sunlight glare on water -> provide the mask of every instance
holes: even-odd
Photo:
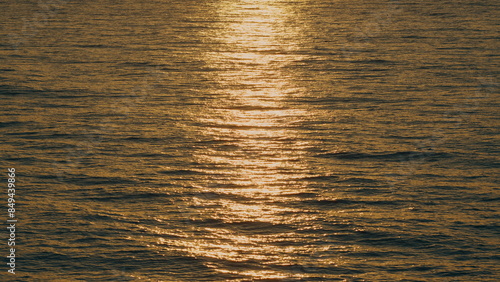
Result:
[[[218,85],[220,99],[208,104],[203,112],[194,113],[203,128],[202,135],[209,139],[226,141],[226,150],[201,148],[193,154],[198,163],[208,163],[224,169],[207,172],[213,175],[224,175],[223,181],[217,184],[213,177],[201,191],[207,193],[224,194],[247,200],[243,201],[198,198],[196,203],[203,211],[200,217],[220,221],[222,226],[201,228],[205,235],[185,246],[192,256],[210,256],[226,262],[226,264],[207,262],[207,266],[219,272],[243,275],[249,278],[291,278],[288,273],[267,269],[250,270],[230,265],[234,263],[251,264],[251,261],[271,261],[285,265],[292,263],[296,254],[310,251],[307,246],[291,246],[283,248],[270,242],[282,239],[294,240],[295,234],[290,230],[279,231],[280,226],[293,225],[312,219],[311,215],[300,215],[300,209],[274,205],[273,202],[282,202],[279,198],[289,193],[297,193],[304,188],[293,180],[305,177],[308,167],[300,161],[310,145],[300,139],[300,133],[295,128],[308,114],[307,109],[300,109],[287,104],[287,97],[303,90],[294,84],[294,76],[281,71],[290,63],[302,59],[301,55],[293,54],[299,44],[292,35],[299,31],[287,28],[287,22],[291,20],[290,9],[285,2],[269,1],[219,1],[217,9],[221,21],[210,36],[228,51],[222,52],[206,52],[203,56],[209,68],[218,70],[215,79]],[[259,234],[247,234],[228,228],[225,224],[251,229],[265,228]]]

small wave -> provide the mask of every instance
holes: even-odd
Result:
[[[200,171],[185,169],[182,169],[178,170],[166,170],[160,171],[157,173],[168,175],[203,175],[207,173],[205,173]]]
[[[294,126],[290,126],[276,125],[268,126],[248,125],[227,124],[208,124],[204,126],[211,128],[230,129],[251,130],[265,129],[268,130],[280,130],[285,129],[294,128]]]
[[[289,197],[306,198],[314,198],[318,196],[318,194],[314,193],[303,192],[299,193],[295,193],[279,195],[282,197]]]
[[[395,161],[408,161],[416,159],[437,160],[450,157],[450,155],[446,153],[427,152],[409,151],[401,151],[403,152],[385,153],[377,153],[371,154],[367,153],[347,152],[340,152],[319,154],[315,157],[326,158],[331,158],[343,160],[372,160]]]
[[[360,60],[350,61],[354,63],[367,64],[379,64],[392,65],[397,63],[393,61],[391,61],[379,59],[373,59],[369,60]]]
[[[74,47],[89,48],[121,48],[121,46],[117,46],[102,44],[75,44]]]
[[[258,221],[239,221],[235,222],[224,222],[225,226],[230,227],[234,227],[240,230],[248,231],[252,231],[252,234],[264,233],[273,232],[284,232],[288,231],[295,230],[291,225],[287,224],[277,223]]]
[[[338,176],[332,175],[317,175],[319,176],[314,176],[304,177],[298,180],[315,181],[330,181],[335,180],[336,182],[339,178]]]
[[[380,181],[368,178],[359,178],[355,177],[353,178],[349,178],[340,180],[339,182],[341,183],[345,183],[362,184],[372,184],[379,183]]]
[[[167,154],[157,153],[137,153],[133,154],[129,154],[124,157],[139,158],[150,158],[161,157],[165,157],[166,155]]]
[[[162,142],[166,140],[162,138],[147,137],[149,138],[135,136],[131,136],[129,137],[123,138],[123,140],[128,141],[145,142]]]
[[[88,199],[98,201],[110,201],[127,200],[150,199],[170,198],[173,196],[167,193],[105,193],[107,194],[102,194],[98,196],[90,197],[85,198]]]
[[[0,95],[16,96],[17,95],[39,94],[44,93],[43,91],[34,89],[33,88],[23,87],[14,87],[7,85],[0,85]]]
[[[14,127],[12,126],[18,127],[22,125],[24,125],[27,123],[25,122],[13,121],[11,122],[0,122],[0,128],[9,127]]]
[[[207,192],[198,192],[193,195],[193,196],[198,198],[210,200],[219,200],[223,199],[226,200],[230,200],[240,202],[251,201],[255,199],[253,198],[247,197],[240,195],[231,193],[227,193]]]
[[[315,206],[330,206],[346,204],[350,204],[354,203],[353,201],[345,199],[319,199],[317,200],[307,200],[300,202],[303,204]]]
[[[18,157],[12,158],[8,157],[3,159],[6,161],[14,161],[23,164],[28,164],[33,165],[31,164],[36,163],[40,162],[40,159],[32,157]]]
[[[218,109],[235,110],[254,111],[262,111],[281,110],[287,110],[290,108],[284,107],[275,107],[257,106],[232,106],[228,107],[222,107]]]
[[[114,184],[136,184],[137,182],[129,178],[113,177],[89,177],[85,176],[83,177],[76,177],[68,178],[67,181],[69,181],[74,184],[79,185],[85,186],[90,185]]]

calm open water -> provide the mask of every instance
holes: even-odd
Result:
[[[39,281],[499,281],[499,106],[498,83],[499,5],[497,1],[267,0],[214,0],[90,1],[62,0],[20,1],[8,0],[0,2],[0,73],[2,182],[6,183],[7,167],[16,167],[18,222],[16,276],[10,275],[4,262],[0,280]],[[6,241],[1,243],[1,255],[8,255]]]

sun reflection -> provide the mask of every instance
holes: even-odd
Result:
[[[216,227],[200,227],[207,237],[186,242],[167,242],[171,245],[179,244],[180,249],[187,249],[192,255],[237,262],[247,262],[252,260],[289,263],[297,252],[307,252],[307,247],[300,250],[291,246],[277,246],[271,243],[279,236],[294,241],[291,227],[298,220],[305,221],[312,216],[299,209],[285,207],[281,204],[286,194],[304,189],[297,180],[306,176],[308,169],[302,160],[309,145],[300,138],[300,132],[297,128],[309,113],[304,109],[300,109],[290,103],[291,95],[302,92],[295,84],[293,75],[285,71],[289,64],[303,58],[296,52],[297,42],[290,40],[298,32],[287,25],[291,20],[290,10],[286,2],[260,0],[246,1],[229,0],[218,2],[218,21],[210,31],[210,38],[215,38],[217,48],[204,54],[203,58],[209,69],[216,70],[211,78],[218,84],[213,90],[220,98],[207,104],[203,111],[196,113],[196,119],[202,127],[203,140],[210,139],[220,145],[203,147],[193,153],[197,164],[205,164],[203,169],[206,174],[213,175],[199,191],[205,193],[213,193],[220,196],[213,198],[197,197],[193,205],[205,208],[199,216],[222,223]],[[209,260],[206,265],[219,272],[235,273],[255,278],[284,278],[289,276],[269,269],[253,270],[242,270],[229,265],[223,266]]]
[[[214,68],[223,68],[216,78],[223,95],[229,94],[228,98],[217,102],[205,116],[200,117],[200,121],[207,125],[204,129],[207,136],[224,137],[231,140],[239,149],[229,152],[207,152],[199,155],[207,161],[218,164],[223,163],[229,164],[234,168],[226,174],[237,186],[248,186],[252,190],[244,189],[246,193],[250,192],[264,194],[280,192],[274,184],[290,179],[290,175],[280,173],[287,168],[301,169],[300,164],[290,162],[304,152],[297,148],[293,148],[293,143],[282,142],[283,138],[295,139],[297,134],[293,127],[295,123],[308,113],[304,111],[288,107],[285,102],[288,91],[297,91],[291,78],[280,70],[290,62],[299,59],[294,55],[289,55],[287,51],[292,47],[282,42],[283,34],[280,30],[286,23],[288,15],[284,6],[272,1],[222,1],[219,7],[221,28],[216,36],[226,52],[207,53],[206,60]],[[244,205],[226,202],[222,210],[227,212],[227,217],[242,217],[247,219],[263,217],[267,208],[267,219],[272,222],[280,219],[273,218],[273,210],[264,204]],[[238,193],[243,191],[232,191]]]

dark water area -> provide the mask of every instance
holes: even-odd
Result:
[[[499,178],[499,3],[495,1],[270,0],[72,1],[66,0],[18,1],[8,0],[0,2],[0,132],[2,187],[7,187],[7,168],[16,168],[16,275],[7,272],[8,239],[1,240],[0,251],[5,260],[0,275],[2,281],[496,281],[500,280]],[[7,220],[7,193],[5,189],[2,213]]]

